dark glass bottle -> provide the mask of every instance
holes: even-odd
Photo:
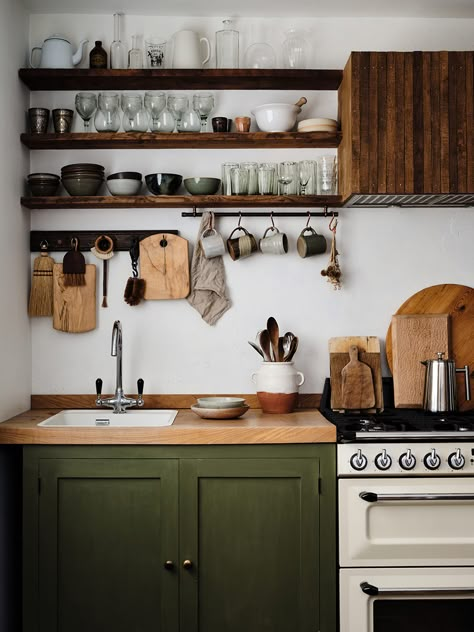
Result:
[[[89,57],[90,61],[89,68],[102,69],[107,69],[107,53],[102,46],[102,41],[95,41],[95,47],[91,51]]]

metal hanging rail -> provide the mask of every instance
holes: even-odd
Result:
[[[319,212],[310,211],[302,212],[274,212],[270,211],[260,212],[245,212],[235,211],[213,212],[215,217],[308,217],[309,214],[312,217],[338,217],[339,213],[336,211],[331,210],[330,213],[327,208],[323,211]],[[198,211],[195,209],[191,212],[182,212],[180,217],[200,217],[203,215],[203,211]]]

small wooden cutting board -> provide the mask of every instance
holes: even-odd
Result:
[[[144,298],[148,300],[173,299],[179,299],[187,297],[190,290],[189,267],[188,241],[180,236],[169,234],[159,233],[146,238],[140,241],[140,276],[146,282]]]
[[[96,329],[96,266],[92,264],[86,264],[85,285],[81,286],[64,286],[63,264],[55,264],[53,270],[53,329],[70,333],[81,333]]]
[[[341,374],[342,378],[342,407],[347,410],[359,410],[373,408],[375,405],[375,393],[372,372],[369,366],[358,360],[358,346],[352,345],[349,349],[349,353],[350,361],[342,370]]]

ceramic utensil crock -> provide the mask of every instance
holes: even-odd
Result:
[[[263,412],[268,413],[284,414],[292,412],[296,406],[297,402],[299,386],[303,384],[305,379],[303,373],[295,370],[292,362],[263,362],[259,370],[253,373],[251,377],[256,386],[257,396],[260,405]]]
[[[469,366],[467,364],[462,368],[456,368],[454,360],[443,360],[444,353],[438,351],[436,359],[426,360],[421,362],[426,368],[423,403],[423,408],[428,411],[433,412],[449,412],[457,410],[456,373],[464,373],[465,381],[466,400],[470,400]]]

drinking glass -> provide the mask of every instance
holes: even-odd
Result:
[[[81,92],[76,95],[75,100],[75,107],[77,112],[83,121],[84,131],[88,132],[90,128],[90,121],[93,115],[97,108],[97,98],[96,94],[87,92]]]
[[[222,195],[232,195],[231,178],[231,169],[239,167],[238,163],[230,162],[226,162],[221,165],[222,173]]]
[[[301,188],[299,193],[302,195],[306,195],[306,191],[308,184],[313,172],[313,161],[307,160],[303,160],[298,163],[298,169],[299,183]]]
[[[254,162],[240,162],[240,168],[245,168],[248,172],[248,194],[251,195],[258,193],[258,181],[257,177],[258,163]]]
[[[276,195],[278,194],[279,187],[278,178],[278,164],[273,162],[265,162],[258,165],[261,167],[272,169],[273,169],[273,176],[272,193]]]
[[[181,133],[186,132],[201,132],[201,120],[199,115],[193,107],[188,107],[183,113],[181,117],[179,130],[177,131]]]
[[[258,193],[261,195],[269,195],[273,194],[273,188],[275,176],[275,171],[274,167],[270,167],[260,166],[258,169]]]
[[[117,132],[120,127],[120,116],[119,112],[120,100],[118,93],[99,93],[98,100],[98,108],[95,115],[94,124],[97,132]]]
[[[181,124],[181,120],[183,113],[187,110],[188,106],[189,100],[187,96],[183,94],[174,93],[169,95],[167,100],[167,104],[168,108],[172,113],[175,119],[176,124],[175,131],[180,131]]]
[[[166,105],[166,96],[164,92],[156,91],[149,91],[145,93],[144,100],[144,104],[147,111],[150,117],[150,129],[153,131],[159,131],[158,126],[159,117],[161,113],[164,109]]]
[[[248,170],[244,168],[236,167],[231,169],[231,195],[248,195]]]
[[[337,193],[337,160],[336,156],[323,156],[318,159],[317,166],[317,192],[321,195],[332,195]]]
[[[129,132],[145,132],[148,128],[148,116],[146,110],[144,109],[141,95],[127,93],[122,94],[121,103],[122,110],[124,114],[122,123],[124,131]]]
[[[285,161],[280,163],[279,162],[278,177],[278,181],[282,187],[280,192],[284,195],[288,195],[292,193],[294,189],[294,185],[290,191],[290,184],[295,185],[296,175],[296,169],[297,165],[296,162],[290,161]]]
[[[161,112],[156,122],[156,127],[155,131],[163,133],[172,133],[175,129],[176,123],[174,115],[170,111],[166,106]]]
[[[214,108],[214,96],[210,93],[204,92],[202,93],[197,93],[193,95],[193,106],[196,111],[200,115],[201,121],[201,132],[206,132],[208,123],[208,117],[211,112]]]
[[[149,37],[145,42],[145,46],[147,62],[148,68],[153,68],[157,69],[164,68],[165,66],[166,40],[162,38],[158,37]]]

